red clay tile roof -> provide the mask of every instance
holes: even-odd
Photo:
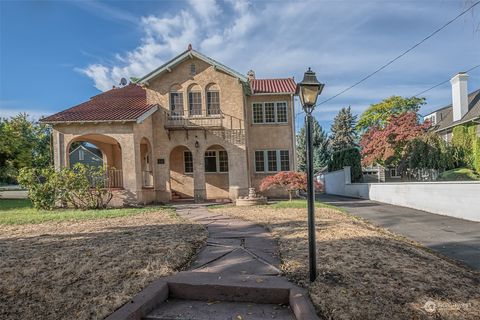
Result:
[[[296,89],[296,84],[292,78],[288,78],[284,79],[254,79],[250,81],[250,84],[253,94],[264,93],[295,93]]]
[[[65,122],[83,122],[106,121],[133,121],[151,109],[156,105],[147,104],[146,90],[136,84],[131,84],[122,88],[115,88],[94,96],[88,101],[50,116],[42,119],[41,121],[46,123]]]

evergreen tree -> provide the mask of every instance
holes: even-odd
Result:
[[[331,127],[331,148],[333,152],[357,146],[357,135],[355,129],[355,124],[357,116],[354,116],[351,111],[351,106],[342,108],[334,119],[334,121]]]
[[[329,140],[327,135],[319,124],[317,120],[313,117],[312,122],[313,153],[314,167],[314,172],[317,172],[327,165],[330,155],[329,144]],[[307,167],[306,160],[307,162],[306,151],[306,129],[304,125],[297,135],[297,162],[299,171],[306,172]]]

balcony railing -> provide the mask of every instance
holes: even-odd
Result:
[[[188,129],[201,128],[222,129],[223,125],[224,116],[222,114],[208,115],[209,116],[201,115],[186,115],[172,114],[168,113],[166,119],[165,127],[168,129]]]

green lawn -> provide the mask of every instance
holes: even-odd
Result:
[[[25,224],[35,224],[52,221],[53,222],[69,221],[84,220],[104,218],[113,218],[117,217],[132,216],[138,214],[155,211],[160,208],[164,209],[169,208],[164,206],[150,206],[142,208],[125,208],[113,209],[91,210],[58,209],[53,211],[37,210],[33,208],[31,202],[28,200],[14,200],[0,199],[0,224],[18,225]],[[172,214],[175,214],[172,209]]]
[[[456,168],[458,169],[454,169],[446,171],[441,174],[438,179],[440,181],[475,181],[480,180],[480,178],[473,170],[466,168]]]

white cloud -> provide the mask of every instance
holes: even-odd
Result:
[[[258,77],[279,77],[296,76],[296,80],[301,79],[304,70],[309,66],[316,71],[319,80],[326,83],[326,88],[320,100],[330,97],[359,80],[394,57],[452,17],[452,13],[461,10],[461,4],[450,2],[439,4],[408,2],[386,2],[379,6],[377,2],[304,1],[272,2],[253,2],[238,0],[215,1],[189,0],[168,13],[143,17],[137,23],[143,34],[139,45],[131,51],[114,54],[112,63],[94,63],[82,69],[83,73],[92,79],[99,90],[106,90],[117,84],[121,77],[143,76],[186,49],[189,43],[196,49],[243,73],[252,68]],[[479,41],[464,27],[468,22],[457,22],[389,67],[354,89],[324,105],[316,114],[322,119],[332,118],[341,107],[351,105],[354,111],[360,113],[369,105],[392,95],[411,96],[447,78],[477,61],[476,54],[480,49]],[[435,107],[449,102],[449,85],[439,90],[434,90],[426,96]],[[126,17],[116,12],[120,20]],[[462,59],[458,59],[458,52],[462,52]]]

